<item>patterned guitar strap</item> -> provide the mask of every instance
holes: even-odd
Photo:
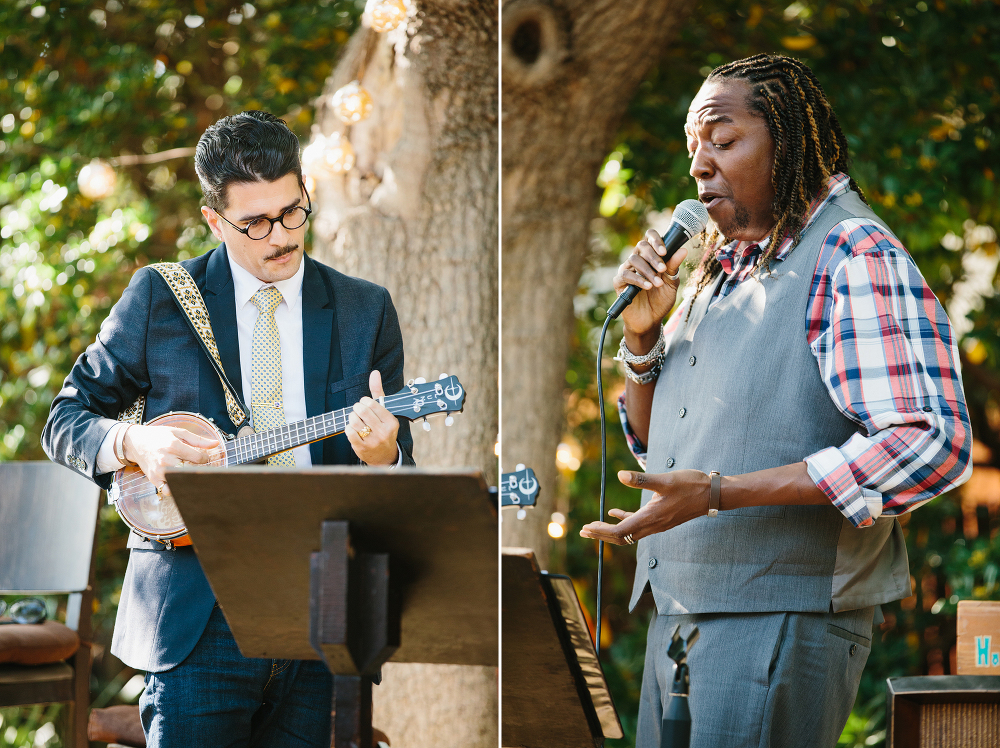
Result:
[[[225,374],[212,329],[209,315],[202,296],[194,280],[185,268],[177,263],[156,263],[149,266],[157,271],[164,280],[172,292],[176,303],[191,330],[207,355],[223,386],[228,414],[232,422],[241,433],[246,429],[253,431],[249,424],[248,411],[235,393]],[[140,395],[131,406],[118,415],[118,421],[138,425],[142,423],[144,413],[145,397]]]

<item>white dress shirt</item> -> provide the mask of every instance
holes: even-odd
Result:
[[[254,294],[261,288],[272,285],[281,293],[282,299],[275,311],[275,321],[279,332],[282,373],[282,397],[286,423],[293,423],[307,418],[304,384],[304,369],[302,323],[302,286],[305,262],[301,261],[297,271],[291,278],[271,284],[264,283],[240,266],[229,253],[228,258],[234,283],[236,316],[244,403],[251,409],[252,377],[252,345],[254,328],[258,315],[258,308],[252,301]],[[110,430],[102,443],[97,458],[97,474],[115,471],[125,466],[114,456],[114,444],[117,433],[126,424],[117,424]],[[303,445],[292,450],[297,468],[310,467],[312,463],[309,445]],[[402,463],[402,454],[399,448],[396,466]]]
[[[252,410],[251,398],[252,388],[252,347],[254,327],[258,316],[258,310],[252,299],[259,289],[272,285],[281,293],[282,299],[275,310],[275,320],[279,334],[282,372],[282,400],[287,424],[307,419],[304,383],[302,320],[302,285],[305,263],[301,261],[297,271],[291,278],[271,284],[263,283],[237,263],[229,253],[228,258],[233,277],[244,403]],[[308,444],[293,449],[296,467],[310,467],[312,463]]]

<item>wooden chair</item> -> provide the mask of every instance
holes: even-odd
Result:
[[[91,664],[90,645],[97,523],[101,488],[65,467],[49,462],[0,462],[0,594],[68,594],[65,625],[77,632],[81,645],[68,660],[43,664],[0,664],[0,706],[17,706],[48,703],[69,703],[66,733],[63,737],[63,745],[86,748]]]

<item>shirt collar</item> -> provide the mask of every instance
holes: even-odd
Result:
[[[237,309],[241,309],[250,302],[255,293],[262,287],[273,286],[281,293],[283,300],[290,308],[296,307],[300,299],[304,275],[305,259],[304,255],[295,274],[290,278],[272,283],[264,283],[236,262],[231,253],[227,253],[234,283],[234,287]]]
[[[762,253],[770,243],[770,236],[758,242],[735,241],[723,246],[716,250],[716,257],[721,263],[726,274],[730,274],[734,266],[754,253]],[[811,204],[803,231],[809,226],[827,203],[832,199],[844,193],[849,189],[850,177],[843,173],[835,173],[828,178],[825,193],[821,191]],[[774,259],[779,261],[785,259],[792,249],[792,240],[791,236],[785,236]]]

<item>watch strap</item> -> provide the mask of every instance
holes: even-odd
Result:
[[[721,493],[721,474],[717,471],[712,471],[710,474],[711,487],[710,488],[710,497],[708,513],[708,517],[717,517],[719,512]]]

